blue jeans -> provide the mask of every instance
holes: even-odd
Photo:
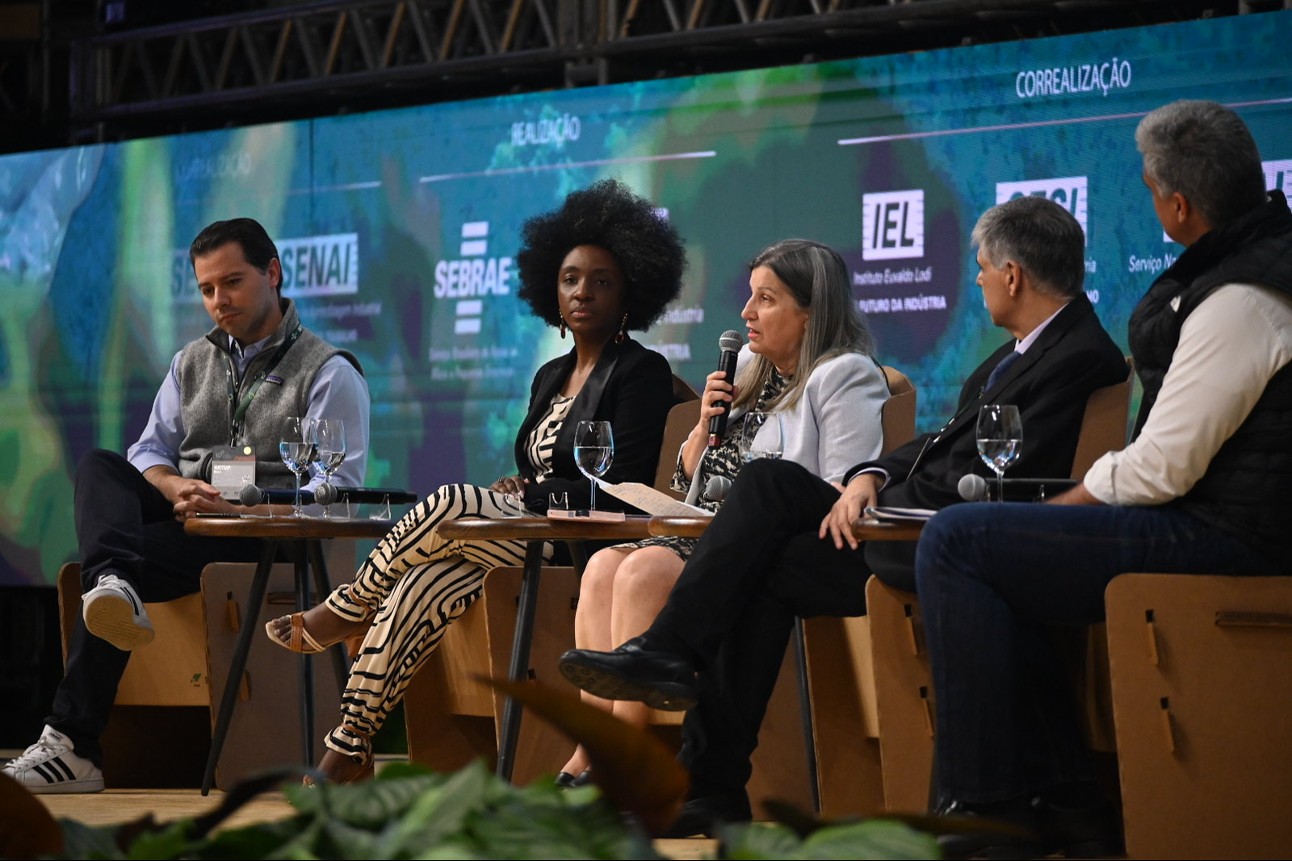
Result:
[[[1083,625],[1104,620],[1104,589],[1117,574],[1134,572],[1269,575],[1281,572],[1280,564],[1231,535],[1173,507],[1074,506],[1025,503],[974,503],[947,507],[928,522],[916,549],[916,582],[924,617],[936,702],[935,805],[955,800],[973,804],[1028,797],[1047,788],[1092,779],[1092,764],[1076,723],[1076,708],[1066,697],[1062,670],[1046,627],[1053,623]]]

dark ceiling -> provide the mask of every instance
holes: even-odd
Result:
[[[1138,0],[347,0],[189,0],[0,0],[0,153],[488,96],[932,49],[1292,8],[1292,0],[1249,0],[1245,2]]]

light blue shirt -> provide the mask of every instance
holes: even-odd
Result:
[[[333,475],[334,485],[361,487],[364,483],[369,432],[370,395],[365,379],[346,358],[338,355],[330,358],[322,365],[309,392],[306,416],[312,418],[334,418],[343,420],[346,434],[347,452],[345,460]],[[138,441],[128,449],[127,460],[142,473],[156,465],[178,469],[180,445],[186,434],[181,411],[181,397],[177,368],[180,356],[178,352],[173,358],[166,378],[156,395],[149,419]],[[239,378],[243,376],[251,360],[265,348],[272,335],[243,348],[230,338],[231,352]],[[316,464],[311,466],[311,479],[302,489],[313,489],[324,480]]]

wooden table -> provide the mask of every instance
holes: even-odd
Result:
[[[272,568],[281,546],[285,546],[295,565],[296,610],[303,611],[310,607],[309,581],[312,574],[317,595],[326,594],[330,589],[321,541],[334,538],[383,538],[393,525],[391,520],[297,517],[199,516],[185,521],[185,532],[190,535],[263,539],[261,554],[251,586],[245,623],[239,630],[216,720],[201,791],[204,796],[209,793],[237,699],[239,684],[245,669],[256,620],[263,605]],[[310,655],[301,655],[303,762],[307,768],[313,767],[313,694]],[[343,690],[347,671],[344,647],[339,644],[333,650],[334,666]]]
[[[863,519],[854,522],[853,535],[862,541],[911,541],[918,540],[924,523],[917,521],[911,522],[878,521],[871,519]],[[648,527],[650,536],[673,536],[691,538],[699,538],[713,518],[700,516],[655,516],[650,518]]]
[[[548,541],[572,541],[571,550],[580,571],[585,560],[577,543],[586,540],[630,541],[650,537],[648,516],[629,516],[623,521],[614,522],[523,516],[511,518],[462,518],[442,522],[438,528],[440,537],[458,540],[523,540],[527,541],[515,631],[508,672],[511,679],[523,682],[527,677],[539,583],[541,577],[543,544]],[[509,781],[514,767],[522,713],[518,703],[508,696],[504,702],[496,774]]]

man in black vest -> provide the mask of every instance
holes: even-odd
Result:
[[[938,811],[1003,818],[1031,828],[1037,838],[944,837],[948,856],[1037,857],[1079,837],[1106,836],[1103,847],[1086,842],[1084,852],[1115,850],[1116,815],[1097,789],[1070,702],[1047,680],[1060,677],[1059,665],[1041,632],[1043,623],[1091,623],[1103,619],[1105,586],[1126,571],[1262,575],[1284,574],[1292,543],[1292,448],[1292,215],[1280,191],[1266,193],[1260,156],[1246,125],[1232,111],[1212,102],[1179,101],[1150,112],[1136,129],[1144,180],[1164,231],[1187,248],[1148,290],[1131,316],[1128,339],[1145,391],[1132,444],[1095,462],[1079,485],[1046,505],[964,505],[943,511],[929,522],[918,545],[916,572],[936,695],[935,791]]]
[[[750,819],[746,785],[761,722],[779,671],[795,616],[865,614],[864,587],[869,572],[906,589],[913,588],[911,542],[859,547],[849,528],[868,504],[938,508],[962,501],[956,486],[965,473],[986,471],[977,453],[975,426],[980,405],[1007,402],[1019,406],[1027,442],[1010,475],[1048,478],[1069,476],[1086,400],[1094,390],[1126,379],[1125,358],[1104,330],[1083,291],[1085,242],[1080,224],[1061,206],[1040,197],[1021,197],[984,212],[973,232],[981,271],[978,281],[991,320],[1013,335],[967,378],[955,413],[939,432],[925,434],[877,461],[858,464],[839,488],[786,461],[755,461],[742,469],[654,624],[641,636],[608,653],[573,650],[561,657],[561,672],[593,695],[614,699],[641,699],[658,708],[690,709],[684,723],[682,760],[692,774],[689,800],[672,834],[711,833],[716,822]]]
[[[282,271],[277,249],[261,225],[250,218],[239,218],[211,224],[192,241],[190,256],[201,298],[216,327],[178,352],[157,394],[148,423],[126,457],[107,450],[91,450],[77,465],[74,516],[82,568],[83,606],[70,640],[66,671],[41,738],[2,770],[36,794],[94,792],[104,789],[99,741],[132,649],[149,644],[154,633],[142,603],[174,599],[199,590],[202,567],[213,561],[257,561],[261,549],[259,540],[188,536],[182,522],[198,513],[240,511],[212,483],[212,461],[225,449],[254,450],[256,484],[263,487],[292,487],[293,479],[277,453],[286,416],[340,418],[348,431],[347,459],[332,478],[340,485],[362,486],[366,465],[370,396],[356,358],[324,342],[300,324],[293,301],[281,298]]]

